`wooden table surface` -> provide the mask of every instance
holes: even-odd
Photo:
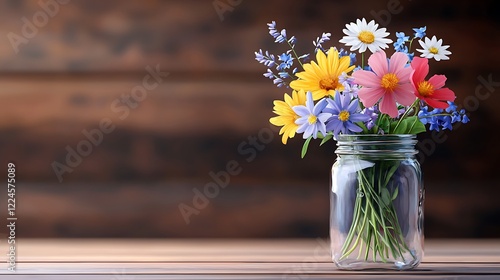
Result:
[[[500,240],[426,240],[424,261],[418,268],[412,271],[339,271],[329,258],[328,240],[319,239],[18,239],[16,245],[16,272],[7,271],[7,261],[2,261],[4,267],[0,273],[0,279],[54,279],[58,280],[85,279],[95,280],[100,279],[120,280],[153,279],[421,279],[500,279]],[[2,242],[2,252],[6,251],[6,242]]]

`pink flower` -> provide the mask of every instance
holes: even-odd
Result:
[[[388,63],[385,51],[378,51],[370,56],[368,60],[368,64],[373,71],[359,70],[353,72],[354,82],[362,86],[358,94],[361,101],[365,107],[371,107],[380,101],[379,108],[382,113],[385,113],[394,118],[398,116],[398,104],[409,106],[415,101],[414,89],[410,81],[410,76],[413,70],[411,67],[406,67],[408,58],[406,54],[399,52],[394,53]]]
[[[443,75],[434,75],[429,80],[425,80],[425,78],[429,72],[428,59],[424,58],[416,57],[412,60],[411,66],[414,70],[411,76],[411,82],[414,88],[415,95],[429,105],[435,108],[445,109],[450,105],[445,101],[453,101],[456,97],[453,91],[447,88],[443,88],[447,77]]]

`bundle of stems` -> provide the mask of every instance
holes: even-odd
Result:
[[[391,179],[394,174],[400,165],[400,161],[377,160],[372,167],[361,169],[357,171],[358,187],[354,205],[353,217],[353,221],[341,251],[341,260],[348,257],[357,250],[358,254],[357,259],[363,258],[368,261],[371,253],[372,260],[376,262],[378,257],[383,262],[389,262],[395,260],[405,261],[404,253],[411,253],[405,241],[398,218],[397,212],[393,202],[398,198],[399,188]]]

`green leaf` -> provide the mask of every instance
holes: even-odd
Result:
[[[327,136],[323,138],[320,144],[320,146],[322,145],[334,137],[333,136],[330,132],[328,135],[327,133]]]
[[[356,125],[357,125],[363,129],[363,134],[368,134],[369,132],[369,131],[366,126],[363,122],[357,122]]]
[[[307,152],[308,147],[310,142],[312,138],[312,136],[311,136],[307,138],[303,145],[301,154],[301,158],[304,158]]]
[[[427,131],[425,126],[420,120],[417,116],[411,116],[413,117],[408,117],[409,122],[410,120],[411,125],[410,125],[408,130],[408,134],[416,134]]]
[[[426,130],[425,125],[421,122],[417,116],[410,116],[412,117],[407,117],[397,122],[392,122],[391,125],[391,133],[394,134],[416,134],[427,131]]]
[[[393,193],[392,197],[392,201],[393,201],[397,198],[399,190],[399,187],[396,187]]]
[[[383,188],[381,191],[381,198],[384,205],[385,206],[391,205],[390,204],[392,200],[390,194],[387,188]]]
[[[388,133],[390,128],[390,122],[387,115],[386,114],[382,114],[377,121],[377,126],[378,124],[379,129],[381,129],[386,133]]]
[[[408,119],[405,118],[405,119],[399,121],[395,121],[391,123],[391,130],[390,128],[391,134],[407,134],[408,123]]]

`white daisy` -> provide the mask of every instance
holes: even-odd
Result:
[[[434,36],[430,40],[427,36],[424,40],[426,41],[419,40],[419,42],[423,49],[417,49],[417,51],[422,52],[421,57],[427,58],[429,59],[433,58],[437,61],[444,60],[448,60],[449,58],[450,57],[446,56],[451,54],[452,53],[446,49],[449,48],[449,45],[442,45],[442,39],[437,40],[436,36]]]
[[[350,51],[354,51],[359,49],[360,54],[361,53],[365,52],[367,48],[373,53],[380,50],[388,47],[387,43],[388,44],[392,43],[391,39],[383,38],[388,36],[389,34],[386,30],[386,28],[382,28],[378,29],[378,23],[377,25],[373,19],[368,24],[364,18],[361,20],[357,19],[356,23],[346,24],[346,29],[343,29],[343,32],[348,36],[345,36],[338,42],[343,43],[347,46],[351,46]]]

